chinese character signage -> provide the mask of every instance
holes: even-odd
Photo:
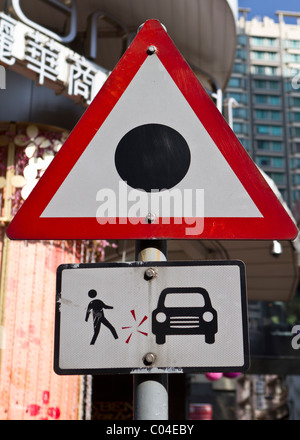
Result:
[[[24,24],[3,13],[0,13],[0,64],[10,67],[13,70],[18,61],[18,72],[21,64],[25,70],[32,72],[32,79],[36,80],[39,85],[45,85],[53,89],[57,92],[65,94],[76,101],[88,105],[97,93],[108,76],[109,72],[96,65],[85,58],[59,43],[59,42],[43,33]]]

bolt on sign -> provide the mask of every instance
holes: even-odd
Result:
[[[249,360],[245,276],[245,267],[241,261],[224,261],[128,263],[102,263],[59,266],[57,272],[57,294],[55,328],[55,372],[62,375],[73,374],[129,373],[152,372],[177,373],[193,371],[205,372],[216,371],[245,371],[249,366]]]

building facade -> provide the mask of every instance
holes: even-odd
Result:
[[[247,20],[247,10],[242,8],[238,26],[238,41],[235,64],[225,95],[225,99],[231,97],[235,99],[237,104],[233,111],[233,129],[246,149],[257,164],[263,170],[271,177],[277,186],[286,202],[291,208],[295,208],[300,197],[300,44],[300,30],[299,25],[300,13],[285,13],[277,12],[278,22],[268,17]],[[287,23],[292,15],[295,24]]]

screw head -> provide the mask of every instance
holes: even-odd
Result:
[[[144,366],[150,366],[155,362],[156,358],[155,354],[150,352],[148,354],[147,352],[143,359],[144,364],[146,365]]]
[[[152,55],[156,53],[157,49],[154,45],[150,45],[147,49],[147,53],[148,55]]]
[[[145,276],[146,280],[149,280],[157,276],[157,273],[155,269],[153,268],[147,268],[145,272]]]
[[[146,223],[150,224],[155,222],[156,216],[155,214],[149,213],[148,213],[145,219]]]

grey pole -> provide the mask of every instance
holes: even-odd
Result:
[[[167,373],[159,374],[144,373],[134,375],[133,383],[134,399],[134,420],[168,420],[168,377]],[[165,240],[142,240],[136,242],[136,261],[167,261],[167,244]]]

